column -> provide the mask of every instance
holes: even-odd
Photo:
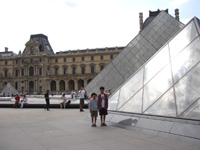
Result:
[[[75,84],[75,90],[79,90],[78,87],[78,80],[76,80],[78,79],[74,80]]]
[[[71,92],[69,90],[68,84],[68,80],[65,80],[65,89],[67,92]]]

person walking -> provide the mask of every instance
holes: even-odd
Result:
[[[84,104],[85,92],[84,88],[82,87],[81,86],[80,95],[80,112],[84,112],[83,108]]]
[[[50,100],[49,102],[50,98],[49,97],[49,90],[47,90],[45,96],[44,95],[46,103],[46,104],[44,109],[48,109],[46,110],[49,111]]]
[[[92,93],[91,96],[91,100],[89,104],[90,111],[91,115],[92,127],[96,127],[96,122],[98,114],[98,100],[96,99],[97,95],[96,93]]]
[[[101,121],[101,127],[103,126],[107,126],[105,122],[106,118],[106,116],[108,113],[107,114],[108,104],[108,97],[104,92],[105,87],[104,89],[104,87],[100,87],[100,94],[98,96],[98,105],[99,113]]]

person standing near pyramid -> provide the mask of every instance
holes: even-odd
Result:
[[[104,87],[100,87],[100,94],[98,96],[98,105],[99,113],[101,121],[101,127],[103,126],[107,126],[105,122],[106,118],[106,116],[108,113],[107,114],[108,104],[108,97],[104,92],[105,87],[104,89]]]

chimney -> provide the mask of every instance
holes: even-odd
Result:
[[[175,9],[175,19],[179,21],[179,9]]]
[[[8,52],[8,47],[5,47],[5,52]]]
[[[140,29],[140,33],[142,31],[143,23],[143,13],[139,13],[139,21]]]

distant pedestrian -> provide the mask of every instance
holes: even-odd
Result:
[[[16,94],[15,99],[15,103],[13,107],[16,108],[18,108],[18,103],[19,105],[20,98],[18,94]]]
[[[47,90],[45,95],[45,99],[46,103],[45,110],[46,108],[48,112],[49,110],[50,101],[49,94],[49,90]]]
[[[83,108],[84,104],[85,93],[86,93],[83,87],[81,87],[80,94],[80,112],[84,112]]]
[[[101,122],[101,126],[107,126],[105,122],[106,118],[106,116],[108,113],[107,114],[108,104],[108,97],[104,92],[105,87],[104,89],[104,87],[100,87],[100,94],[98,96],[98,106]]]
[[[23,108],[24,104],[28,103],[28,100],[25,94],[24,93],[23,100],[21,100],[21,104],[20,108]]]
[[[92,127],[96,127],[96,122],[98,114],[98,100],[96,99],[97,95],[96,93],[92,93],[91,95],[91,99],[89,105],[91,115]]]
[[[108,97],[112,94],[111,91],[111,89],[109,89],[108,92]]]

